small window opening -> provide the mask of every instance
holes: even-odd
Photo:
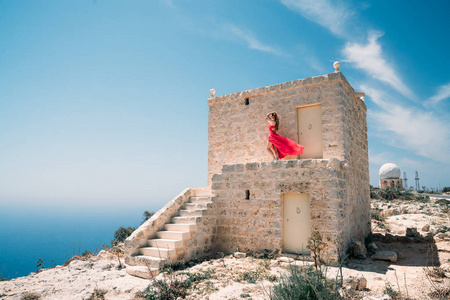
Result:
[[[249,98],[245,98],[245,105],[249,105]]]
[[[247,190],[245,192],[245,200],[250,200],[250,192],[251,191]]]

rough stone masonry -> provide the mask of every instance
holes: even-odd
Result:
[[[337,70],[333,73],[222,96],[209,98],[209,135],[208,176],[212,192],[216,197],[217,233],[217,250],[222,251],[258,251],[264,249],[283,250],[283,208],[282,194],[287,192],[306,193],[310,195],[311,231],[319,230],[327,244],[328,254],[335,258],[338,250],[345,251],[355,240],[363,240],[370,232],[370,202],[366,108],[362,98],[364,94],[355,92],[342,73]],[[292,157],[273,163],[266,150],[268,131],[264,118],[268,112],[276,110],[281,120],[279,134],[298,142],[296,108],[314,104],[321,104],[322,137],[323,154],[321,159],[305,159]]]

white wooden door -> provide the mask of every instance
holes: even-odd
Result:
[[[310,205],[309,194],[291,193],[282,194],[283,200],[283,227],[284,231],[283,242],[283,250],[287,252],[303,254],[309,254],[310,252],[306,247],[308,238],[311,234],[310,227]]]
[[[298,135],[299,144],[305,146],[304,151],[300,158],[323,158],[323,148],[322,127],[322,123],[321,104],[316,105],[301,107],[297,108],[297,113]]]

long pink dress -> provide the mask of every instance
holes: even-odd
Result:
[[[269,136],[268,141],[274,145],[278,151],[279,155],[279,159],[281,159],[288,155],[300,155],[303,153],[304,147],[289,139],[285,137],[278,135],[274,128],[276,127],[273,125],[269,126],[269,128],[270,133]]]

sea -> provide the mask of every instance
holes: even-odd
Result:
[[[39,259],[43,262],[45,268],[61,265],[74,255],[80,255],[86,250],[93,252],[98,252],[104,244],[109,245],[114,236],[115,231],[120,227],[137,227],[141,224],[144,210],[155,211],[152,207],[145,209],[139,207],[125,209],[98,207],[61,207],[51,207],[29,206],[0,203],[0,278],[12,279],[18,277],[27,276],[38,269]]]

